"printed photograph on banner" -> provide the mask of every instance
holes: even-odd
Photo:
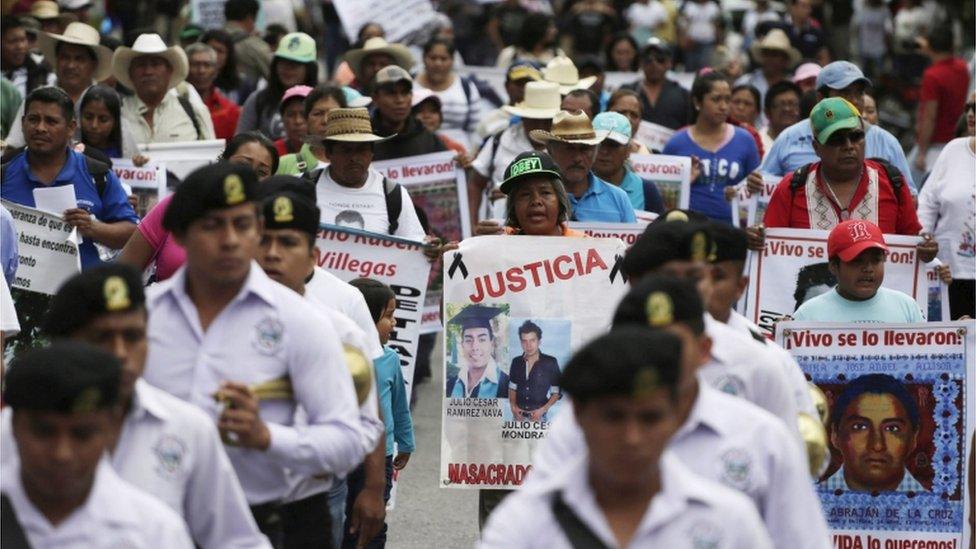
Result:
[[[953,542],[939,547],[964,547],[973,481],[967,464],[972,452],[974,411],[973,370],[974,321],[879,325],[783,322],[776,339],[794,356],[804,373],[824,395],[830,464],[816,482],[825,515],[834,535],[835,547],[854,547],[855,539],[872,539],[884,544],[909,539],[921,542]]]
[[[565,319],[554,319],[519,317],[512,317],[508,324],[508,334],[507,371],[509,380],[508,395],[508,408],[503,410],[503,417],[508,427],[528,429],[533,427],[533,423],[551,422],[561,407],[559,380],[562,371],[570,358],[572,321]]]
[[[445,397],[452,398],[496,399],[508,397],[507,349],[508,337],[508,312],[510,308],[507,304],[494,306],[454,304],[448,303],[446,307],[448,321],[445,331],[445,343],[447,350]],[[504,363],[506,370],[501,369]]]
[[[131,159],[112,159],[112,169],[125,189],[130,192],[136,202],[135,209],[140,218],[144,217],[168,192],[167,186],[166,169],[163,164],[156,162],[150,162],[140,166],[135,166]]]
[[[925,266],[925,274],[928,285],[928,310],[927,318],[929,322],[937,321],[950,320],[948,297],[948,287],[941,279],[939,275],[938,267],[942,263],[938,260],[934,260],[932,263]]]
[[[659,190],[666,211],[677,208],[688,208],[690,197],[691,159],[687,157],[664,155],[630,155],[631,167],[635,174],[642,179],[652,182]]]

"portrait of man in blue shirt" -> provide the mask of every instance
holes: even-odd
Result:
[[[515,420],[542,421],[551,407],[560,399],[559,383],[560,369],[556,358],[541,352],[542,329],[535,323],[527,319],[518,329],[519,338],[523,353],[512,360],[509,372],[508,399]]]
[[[491,321],[504,311],[498,308],[479,305],[469,305],[451,319],[448,324],[460,325],[460,341],[458,347],[460,351],[458,374],[447,377],[446,396],[452,398],[474,398],[487,399],[504,398],[508,396],[509,378],[498,365],[494,357],[495,336]]]

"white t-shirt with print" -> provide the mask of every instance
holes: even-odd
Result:
[[[373,170],[369,170],[367,180],[363,186],[358,188],[343,187],[330,178],[330,169],[326,169],[322,173],[316,185],[317,204],[321,211],[320,218],[321,223],[337,225],[382,234],[388,234],[389,225],[382,174]],[[397,228],[394,235],[417,241],[423,240],[425,234],[406,188],[401,186],[402,205]]]
[[[687,34],[690,39],[699,44],[713,44],[716,40],[716,21],[720,15],[720,9],[714,1],[710,0],[704,3],[688,2],[684,5],[682,14],[687,20]]]

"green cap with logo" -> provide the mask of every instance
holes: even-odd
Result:
[[[825,144],[832,134],[839,130],[859,128],[862,123],[859,111],[854,105],[845,99],[838,97],[832,97],[823,100],[816,104],[810,113],[810,120],[814,136],[820,144]]]
[[[500,190],[507,195],[513,191],[514,184],[520,180],[528,177],[541,175],[561,180],[561,174],[557,165],[549,155],[543,152],[530,151],[521,153],[515,157],[505,170],[503,182],[500,186]]]
[[[286,35],[280,39],[275,55],[277,57],[300,63],[311,63],[316,61],[316,45],[314,39],[307,34],[300,32],[294,32]]]

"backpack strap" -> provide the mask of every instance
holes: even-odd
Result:
[[[88,172],[92,175],[95,185],[98,197],[103,199],[107,186],[107,175],[110,169],[110,166],[98,160],[86,155],[84,155]]]
[[[563,500],[561,492],[555,492],[552,503],[552,512],[564,534],[574,549],[609,549],[607,545],[569,508]]]
[[[394,235],[399,225],[399,218],[403,208],[401,185],[395,182],[390,180],[384,176],[383,179],[384,195],[389,224],[388,229],[388,234]]]
[[[314,185],[317,184],[318,181],[325,168],[320,168],[313,170],[309,172],[304,170],[304,166],[300,166],[299,168],[301,171],[301,178],[310,183]]]
[[[905,182],[904,176],[899,169],[884,159],[879,157],[873,157],[868,159],[881,165],[884,169],[888,178],[891,183],[897,202],[900,202],[901,189]]]
[[[200,123],[195,115],[193,108],[188,97],[182,94],[177,94],[177,98],[181,106],[186,114],[190,119],[194,127],[196,133],[197,139],[203,139]]]
[[[790,183],[791,196],[789,210],[789,226],[792,226],[792,214],[793,208],[792,204],[795,199],[795,195],[798,189],[802,188],[806,183],[810,171],[813,164],[809,163],[797,168],[793,173]]]
[[[466,133],[468,131],[471,120],[472,105],[471,102],[471,91],[470,87],[474,84],[465,76],[460,76],[462,89],[465,97],[467,107],[462,128]]]
[[[30,549],[30,544],[7,495],[4,494],[0,496],[0,543],[4,548],[17,549]]]

